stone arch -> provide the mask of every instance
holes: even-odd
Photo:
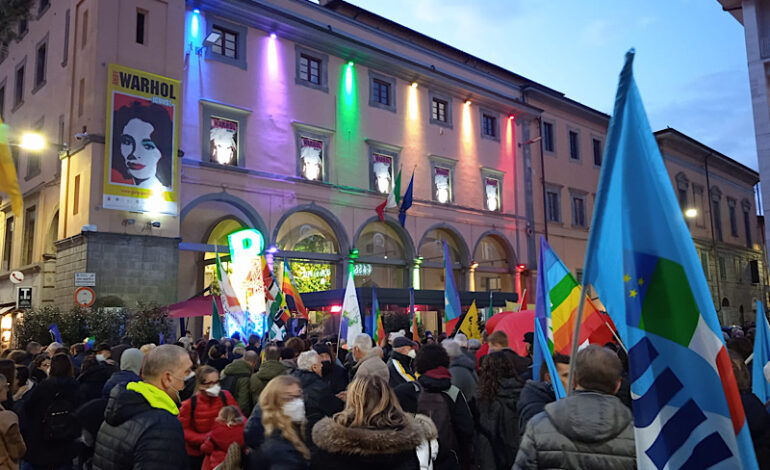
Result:
[[[429,233],[435,230],[445,230],[451,233],[457,243],[460,256],[460,263],[462,268],[469,268],[471,255],[467,244],[461,233],[454,227],[446,223],[439,223],[431,226],[424,232],[417,247],[417,252],[419,256],[420,247],[422,247],[426,240]]]
[[[184,219],[196,206],[206,202],[220,202],[231,205],[239,210],[247,217],[246,224],[260,231],[265,238],[266,245],[271,242],[267,238],[269,234],[267,226],[262,218],[253,206],[246,201],[236,196],[224,191],[217,193],[211,193],[203,195],[191,201],[184,207],[180,213],[180,224]]]
[[[385,223],[399,235],[405,247],[405,257],[409,260],[413,260],[417,255],[417,251],[411,236],[407,230],[393,217],[386,215],[385,218]],[[379,216],[372,216],[359,226],[353,238],[353,247],[356,247],[360,236],[364,229],[371,223],[380,221]]]
[[[282,225],[291,215],[301,212],[307,212],[318,216],[323,219],[330,226],[333,231],[338,243],[340,255],[345,256],[348,254],[351,247],[345,228],[338,218],[329,210],[321,206],[311,203],[297,206],[285,212],[278,221],[274,228],[271,239],[273,243],[277,243],[278,239],[278,235]]]
[[[489,236],[494,238],[502,244],[506,252],[508,265],[513,270],[518,263],[518,257],[513,247],[507,237],[499,231],[493,229],[486,231],[479,236],[474,245],[472,256],[475,256],[480,244],[485,237]]]

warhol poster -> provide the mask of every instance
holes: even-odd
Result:
[[[238,166],[238,122],[213,116],[212,115],[210,125],[210,160],[223,165]]]
[[[178,215],[179,175],[177,125],[180,120],[180,81],[114,64],[110,64],[108,71],[107,119],[105,141],[105,165],[103,207],[110,209],[169,214]]]

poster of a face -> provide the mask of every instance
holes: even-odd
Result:
[[[179,81],[110,63],[109,69],[106,144],[103,207],[111,209],[177,214],[177,171],[176,157],[178,147],[175,124],[178,119],[178,103]]]
[[[315,139],[302,137],[300,144],[301,173],[304,178],[310,180],[314,181],[323,179],[323,142]]]
[[[238,162],[238,122],[212,116],[210,124],[210,157],[211,161],[224,165],[237,166]]]
[[[374,186],[376,191],[383,194],[387,194],[391,191],[392,171],[392,157],[380,154],[373,154],[373,164]]]
[[[498,180],[489,178],[488,177],[485,181],[486,209],[492,211],[499,211],[499,191]]]
[[[450,193],[450,185],[449,181],[450,173],[450,169],[440,168],[436,167],[434,175],[434,183],[436,194],[436,200],[441,203],[446,203],[450,201],[451,194]]]

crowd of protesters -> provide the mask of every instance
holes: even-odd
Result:
[[[532,355],[520,356],[509,347],[509,337],[498,331],[478,341],[459,333],[450,338],[429,333],[418,344],[401,332],[392,332],[380,346],[364,333],[346,345],[313,334],[281,341],[263,341],[253,334],[244,345],[240,337],[194,341],[188,331],[175,345],[136,344],[127,336],[117,345],[99,344],[88,349],[81,343],[68,348],[55,342],[45,346],[31,341],[24,350],[5,350],[0,359],[0,469],[59,470],[90,469],[290,470],[331,469],[494,470],[556,468],[572,469],[637,468],[626,354],[620,345],[590,346],[581,349],[574,360],[575,392],[557,402],[552,382],[559,379],[566,390],[571,358],[558,354],[552,356],[558,377],[551,377],[546,367],[541,367],[539,377],[532,377]],[[745,363],[752,351],[753,329],[727,329],[726,340],[761,468],[770,462],[770,413],[751,391],[751,378]],[[532,334],[524,336],[531,352]]]

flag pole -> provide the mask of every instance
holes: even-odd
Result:
[[[625,352],[628,355],[628,351],[624,344],[617,334],[615,330],[610,326],[608,322],[605,321],[605,323],[610,330],[613,335],[613,336],[618,342],[618,343]]]
[[[523,307],[523,301],[526,300],[526,295],[527,291],[525,288],[522,294],[522,298],[516,311],[517,312],[522,311]]]
[[[580,334],[580,328],[584,311],[585,303],[585,279],[581,283],[580,298],[578,299],[583,300],[579,304],[574,326],[570,357],[568,380],[566,395],[569,396],[572,392],[574,388],[574,378],[575,360],[578,350]]]

